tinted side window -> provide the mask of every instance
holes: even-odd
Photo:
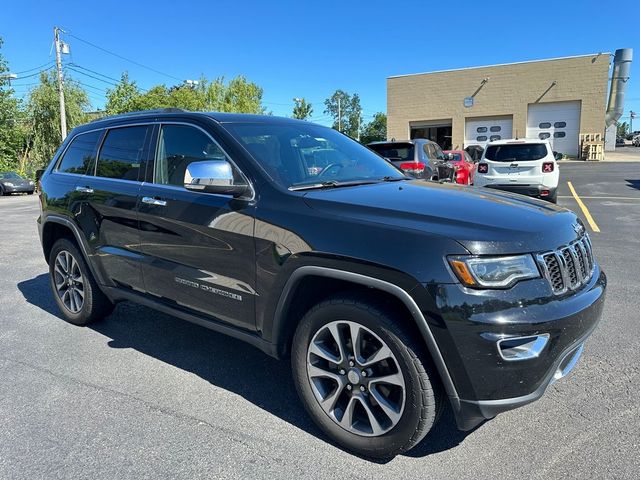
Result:
[[[186,169],[191,162],[222,160],[229,161],[222,150],[208,135],[196,128],[185,125],[165,125],[161,129],[154,173],[154,183],[180,186],[184,186]],[[235,171],[236,183],[240,183],[241,176]]]
[[[88,133],[77,135],[71,142],[60,162],[57,167],[57,171],[65,173],[85,174],[93,163],[95,158],[98,142],[102,135],[102,131],[95,131]]]
[[[137,181],[141,163],[143,159],[145,141],[148,129],[148,126],[135,126],[131,127],[115,128],[108,131],[99,155],[96,171],[96,176],[128,180]]]

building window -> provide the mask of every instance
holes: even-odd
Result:
[[[539,124],[539,128],[544,129],[550,128],[551,127],[551,123],[547,122],[544,122]]]
[[[565,128],[566,126],[566,122],[562,121],[560,122],[555,122],[554,124],[554,128]]]
[[[494,141],[502,139],[500,135],[493,135],[491,136],[490,137],[490,141]]]
[[[550,138],[550,136],[551,136],[549,132],[543,132],[539,134],[539,139],[544,140]]]
[[[476,140],[480,142],[483,142],[487,140],[487,136],[479,136],[475,138],[477,139]],[[485,129],[486,131],[486,128]]]
[[[490,132],[499,132],[501,131],[501,127],[499,126],[491,126],[490,128]]]
[[[483,133],[487,132],[487,127],[477,127],[477,133]]]
[[[566,136],[565,132],[555,132],[554,134],[554,138],[564,138]]]

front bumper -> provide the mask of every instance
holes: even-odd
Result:
[[[586,340],[596,327],[602,315],[606,286],[606,276],[597,266],[591,281],[578,291],[564,295],[554,295],[545,279],[538,279],[522,282],[507,290],[469,290],[458,284],[439,285],[436,301],[441,317],[431,328],[459,397],[451,399],[458,427],[463,430],[468,430],[502,412],[533,402],[542,396],[550,384],[569,373],[579,358]],[[538,356],[526,360],[509,361],[500,353],[499,339],[531,336],[548,335],[548,342]]]
[[[36,186],[32,185],[8,186],[4,185],[3,187],[6,194],[7,193],[25,193],[34,192]]]

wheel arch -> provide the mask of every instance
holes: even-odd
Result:
[[[314,279],[325,282],[329,280],[335,285],[324,294],[318,301],[322,300],[333,292],[344,291],[344,286],[363,291],[376,291],[388,296],[404,308],[413,321],[412,325],[416,328],[422,337],[438,373],[444,389],[455,411],[459,410],[459,396],[440,350],[425,318],[415,301],[407,291],[400,287],[387,281],[352,272],[319,266],[302,266],[294,271],[286,283],[276,307],[273,324],[272,340],[279,356],[284,356],[288,351],[292,337],[301,315],[311,306],[309,300],[295,303],[300,291]]]
[[[42,231],[41,240],[45,261],[49,262],[49,258],[51,250],[56,241],[61,238],[66,238],[74,242],[78,247],[86,263],[92,274],[98,283],[102,284],[102,278],[94,267],[90,257],[90,248],[82,236],[78,227],[70,220],[62,216],[54,215],[48,215],[41,226]]]

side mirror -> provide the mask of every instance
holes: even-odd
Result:
[[[235,198],[240,197],[248,191],[248,185],[244,184],[234,184],[234,179],[232,167],[230,163],[224,160],[211,160],[209,161],[193,162],[188,165],[185,172],[184,183],[185,188],[189,190],[217,194],[231,195]]]
[[[45,170],[43,169],[37,169],[35,173],[35,178],[36,182],[40,180]]]

